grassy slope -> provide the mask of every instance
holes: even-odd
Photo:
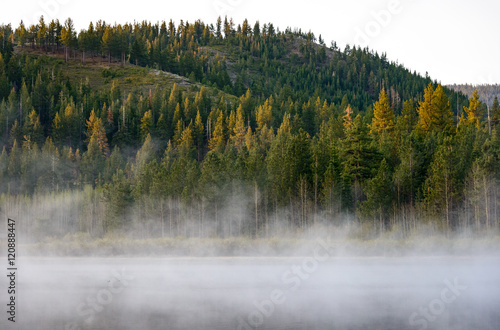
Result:
[[[86,63],[82,65],[82,60],[79,56],[75,58],[72,55],[66,64],[64,58],[64,53],[46,53],[38,51],[34,51],[28,48],[22,49],[16,49],[16,51],[43,58],[48,68],[57,67],[72,84],[79,84],[87,80],[93,90],[103,90],[110,89],[113,82],[119,88],[123,95],[137,91],[148,92],[157,86],[163,89],[172,87],[175,82],[182,91],[198,91],[203,85],[200,83],[193,83],[186,78],[169,72],[146,68],[137,66],[127,63],[123,65],[113,60],[110,64],[107,58],[95,57],[94,58],[86,57]],[[235,96],[227,94],[211,86],[205,86],[208,95],[212,97],[216,97],[222,94],[225,99],[233,102],[237,100]]]

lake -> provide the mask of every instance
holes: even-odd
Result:
[[[500,329],[500,257],[395,257],[329,258],[319,251],[309,257],[156,258],[23,258],[18,261],[19,268],[16,274],[16,326],[7,321],[7,280],[1,280],[0,297],[3,308],[0,329],[278,329]]]

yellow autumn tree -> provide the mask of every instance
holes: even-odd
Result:
[[[372,120],[371,133],[376,134],[384,132],[391,132],[394,127],[394,112],[390,105],[384,87],[380,92],[378,101],[374,105],[374,116]]]
[[[274,102],[273,99],[272,94],[265,102],[264,104],[258,107],[257,112],[257,129],[258,131],[262,130],[264,126],[270,127],[272,118],[272,107]]]
[[[417,127],[422,131],[427,132],[434,130],[443,130],[451,126],[453,122],[453,116],[448,98],[445,93],[443,88],[440,83],[434,91],[434,89],[431,82],[425,90],[424,96],[424,100],[419,103],[418,113],[419,117],[419,122]]]
[[[434,89],[431,83],[426,88],[424,94],[424,100],[419,103],[418,113],[419,119],[418,128],[425,132],[431,130],[432,122],[432,105],[434,94]]]
[[[152,133],[153,129],[153,125],[154,123],[151,110],[149,110],[144,113],[144,115],[141,119],[140,130],[141,140],[144,141],[147,136]]]
[[[90,139],[93,137],[96,141],[102,154],[107,157],[110,153],[109,146],[106,134],[101,118],[97,117],[94,110],[92,110],[89,118],[86,122],[87,132],[86,131],[87,138],[87,142],[88,140],[90,144]]]
[[[351,129],[352,127],[353,122],[352,117],[353,112],[350,106],[351,105],[348,105],[345,110],[345,114],[343,117],[343,122],[344,130],[345,132]]]
[[[241,104],[237,109],[236,114],[236,118],[234,126],[231,137],[230,136],[231,141],[236,148],[239,152],[245,143],[245,139],[246,131],[243,115],[243,110]]]
[[[219,115],[217,119],[215,127],[212,133],[212,137],[209,141],[209,148],[212,150],[219,148],[224,146],[225,138],[225,129],[224,125],[225,121],[223,112],[219,110]]]
[[[468,107],[464,107],[464,110],[467,115],[467,122],[471,124],[473,124],[478,128],[480,127],[481,109],[481,101],[479,100],[479,96],[477,90],[475,90],[470,100],[469,101],[469,105]]]

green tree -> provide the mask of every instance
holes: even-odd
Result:
[[[65,22],[65,24],[61,31],[60,41],[65,47],[65,60],[67,63],[68,59],[68,50],[72,47],[73,47],[76,40],[76,32],[74,31],[74,27],[73,22],[71,18],[68,18]]]
[[[140,130],[141,140],[144,141],[148,135],[152,133],[154,128],[154,123],[151,110],[149,110],[144,113],[144,115],[141,120]]]
[[[447,130],[452,126],[453,122],[453,116],[447,95],[445,93],[443,87],[439,84],[434,92],[432,103],[432,125],[434,129],[441,130]]]
[[[104,232],[111,232],[124,227],[131,222],[131,213],[130,209],[133,202],[132,188],[130,183],[122,169],[116,169],[115,175],[113,174],[111,182],[104,187],[104,198],[107,205],[107,211],[104,223]]]
[[[360,205],[361,213],[374,220],[378,220],[380,231],[383,231],[389,224],[390,211],[392,204],[392,174],[391,174],[387,163],[385,159],[383,159],[378,170],[378,174],[368,182],[366,193],[366,200]]]
[[[113,48],[114,38],[114,32],[112,27],[108,25],[105,29],[102,38],[101,45],[103,52],[108,54],[108,62],[111,63],[111,53]]]
[[[499,127],[500,121],[500,105],[497,97],[495,97],[492,105],[491,112],[491,118],[492,128]]]
[[[451,137],[446,137],[443,142],[436,151],[429,169],[429,175],[425,183],[424,190],[424,202],[427,210],[430,216],[445,216],[445,228],[450,228],[451,222],[451,213],[453,208],[453,204],[455,191],[455,172],[454,165],[456,160],[453,151],[453,142]]]
[[[34,109],[29,113],[28,118],[29,120],[25,122],[25,127],[23,128],[24,134],[34,142],[40,145],[42,144],[44,140],[44,136],[43,129],[40,122],[40,118]]]
[[[405,136],[410,133],[411,133],[418,123],[418,118],[416,110],[414,104],[413,100],[408,100],[404,102],[402,113],[398,118],[395,126],[398,136]]]
[[[105,160],[100,148],[97,138],[97,134],[93,134],[91,137],[87,147],[87,151],[82,155],[82,160],[81,164],[82,174],[85,182],[90,183],[94,189],[95,189],[98,184],[100,184],[100,176],[104,168],[105,164]]]
[[[342,142],[341,157],[343,160],[342,164],[345,172],[344,177],[348,177],[352,180],[351,185],[353,189],[355,203],[362,199],[363,191],[363,186],[367,180],[371,178],[376,170],[380,158],[379,154],[373,145],[369,134],[369,129],[361,115],[357,115],[352,124],[352,128],[346,132],[346,137]]]

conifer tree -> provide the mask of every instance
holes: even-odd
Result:
[[[430,83],[425,90],[424,95],[424,100],[419,103],[418,112],[419,118],[418,128],[425,132],[429,132],[432,128],[432,124],[433,110],[432,105],[434,97],[434,89],[431,83]]]
[[[237,109],[236,114],[236,121],[233,129],[233,133],[231,137],[231,141],[238,151],[241,151],[241,149],[245,143],[245,136],[247,132],[244,121],[243,116],[243,110],[241,104],[240,105]]]
[[[374,116],[372,122],[371,129],[371,133],[376,134],[382,133],[383,131],[392,132],[394,125],[394,112],[390,105],[386,94],[385,89],[382,89],[379,95],[379,99],[374,105]]]
[[[225,131],[226,133],[224,115],[222,111],[219,110],[219,115],[217,119],[217,121],[212,133],[212,137],[209,141],[209,148],[212,150],[218,149],[223,147],[225,142]]]
[[[140,130],[141,140],[144,141],[149,134],[153,133],[153,124],[154,124],[151,110],[149,110],[144,113],[144,115],[141,120]]]
[[[443,88],[440,83],[436,88],[433,95],[433,99],[431,104],[432,108],[432,128],[440,131],[448,129],[452,126],[453,122],[453,116],[449,102],[448,98],[445,93]]]
[[[475,90],[470,100],[469,101],[469,105],[468,107],[464,107],[464,110],[467,115],[467,122],[474,125],[478,128],[480,127],[481,123],[481,119],[482,115],[481,110],[481,102],[479,99],[479,95],[477,91],[478,90]]]
[[[499,127],[500,121],[500,105],[497,97],[495,96],[492,106],[491,111],[491,118],[492,128]]]
[[[93,188],[94,188],[99,184],[98,179],[104,167],[105,163],[104,158],[99,145],[96,133],[90,137],[89,143],[87,147],[87,151],[82,155],[82,173],[86,179],[88,183],[92,184]]]
[[[257,131],[258,131],[262,130],[264,126],[270,127],[271,126],[272,114],[272,107],[274,102],[272,96],[270,96],[265,102],[264,104],[258,107],[256,116],[257,118]]]
[[[68,18],[65,22],[65,24],[61,31],[60,41],[65,47],[65,57],[66,63],[68,60],[68,50],[74,45],[76,38],[76,33],[74,30],[73,22],[71,18]]]

